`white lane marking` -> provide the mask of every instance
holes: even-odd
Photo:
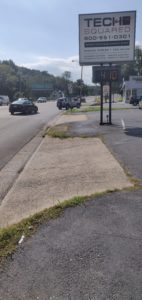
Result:
[[[121,122],[123,130],[127,129],[126,128],[125,123],[123,119],[121,119]]]

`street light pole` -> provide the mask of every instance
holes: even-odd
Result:
[[[83,74],[83,64],[81,67],[81,73],[80,78],[81,82],[80,89],[80,99],[82,95],[82,88]],[[79,62],[76,60],[72,60],[72,62]]]
[[[81,66],[81,82],[83,79],[83,66]]]
[[[83,66],[81,66],[81,80],[80,93],[80,99],[81,101],[82,93],[82,88],[83,74]]]

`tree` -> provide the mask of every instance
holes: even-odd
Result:
[[[137,75],[142,75],[142,48],[138,46],[137,46],[135,50],[135,68]]]
[[[140,75],[142,75],[142,48],[140,46],[136,46],[135,51],[135,60],[132,62],[122,65],[121,72],[121,76],[126,80],[130,79],[129,78],[129,76]]]
[[[62,74],[62,78],[64,79],[64,91],[67,96],[69,95],[68,85],[70,82],[71,76],[71,72],[70,71],[66,71]]]
[[[65,71],[60,77],[56,77],[50,74],[46,71],[33,70],[23,67],[16,66],[12,60],[6,61],[0,61],[0,95],[8,95],[11,101],[20,96],[30,97],[34,99],[38,96],[45,96],[50,97],[51,92],[61,91],[68,95],[69,93],[68,86],[74,86],[74,84],[71,80],[71,72]],[[48,90],[33,90],[33,86],[39,85],[44,86],[48,86],[49,83],[50,89]],[[80,79],[75,85],[76,93],[79,95],[81,81],[80,83]],[[82,81],[82,95],[87,94],[87,87]],[[51,86],[53,87],[51,91]]]
[[[71,72],[69,71],[65,71],[62,75],[62,77],[66,80],[70,80],[71,78]]]
[[[73,94],[75,95],[79,95],[83,96],[88,94],[88,86],[84,84],[83,80],[79,79],[77,81],[73,83]]]

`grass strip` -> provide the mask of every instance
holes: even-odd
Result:
[[[72,136],[69,134],[70,130],[69,132],[70,128],[70,125],[66,125],[62,124],[64,125],[60,124],[62,125],[55,125],[54,127],[48,128],[48,129],[44,131],[43,136],[44,138],[47,135],[54,138],[58,138],[63,139],[69,138]]]
[[[89,196],[77,196],[69,200],[66,200],[53,207],[44,210],[38,213],[37,213],[30,217],[25,219],[18,223],[10,226],[9,227],[0,229],[0,262],[3,262],[5,258],[10,257],[12,257],[12,255],[18,246],[19,245],[18,243],[22,235],[26,236],[25,237],[25,238],[31,236],[37,229],[40,225],[51,220],[61,216],[66,208],[72,207],[83,204],[85,201],[93,199],[99,196],[101,196],[107,193],[113,191],[109,191],[105,192],[97,193],[95,195]]]
[[[83,107],[79,109],[73,108],[74,109],[70,109],[63,114],[68,114],[66,115],[71,114],[78,113],[83,112],[81,113],[90,112],[96,112],[100,111],[100,106],[90,106],[86,107]],[[122,107],[124,108],[112,108],[112,110],[126,110],[133,109],[133,106],[132,108],[130,107],[126,107],[128,108]],[[104,111],[108,111],[110,109],[105,107],[103,109]]]
[[[66,209],[70,207],[74,207],[78,205],[84,204],[89,200],[93,200],[99,197],[112,193],[120,191],[130,191],[138,189],[141,186],[138,186],[136,182],[136,186],[128,188],[125,188],[121,190],[117,189],[104,191],[105,192],[99,192],[94,194],[90,196],[76,196],[69,200],[66,200],[53,207],[46,209],[27,218],[16,224],[10,226],[6,228],[0,229],[0,260],[1,264],[7,257],[12,257],[12,255],[15,251],[17,248],[19,244],[18,243],[22,235],[24,234],[25,238],[31,236],[39,227],[41,225],[48,222],[50,220],[55,219],[61,216],[65,210]]]
[[[34,233],[37,227],[46,220],[47,221],[59,217],[62,212],[62,207],[60,206],[55,206],[54,208],[50,208],[43,211],[44,212],[37,213],[29,218],[25,219],[18,223],[13,225],[6,228],[0,229],[0,261],[1,261],[6,257],[12,254],[15,250],[22,235],[24,234],[25,237],[27,237]]]

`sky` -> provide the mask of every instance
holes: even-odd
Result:
[[[79,65],[79,41],[78,14],[96,13],[122,11],[135,10],[137,11],[136,32],[136,43],[142,46],[142,0],[121,0],[117,1],[113,0],[42,0],[0,0],[0,5],[1,15],[0,20],[1,24],[0,29],[0,60],[13,60],[15,64],[33,69],[44,70],[56,76],[61,76],[66,71],[71,71],[71,80],[77,80],[81,75],[81,68]],[[91,84],[92,78],[92,67],[83,67],[83,79],[86,84]]]

